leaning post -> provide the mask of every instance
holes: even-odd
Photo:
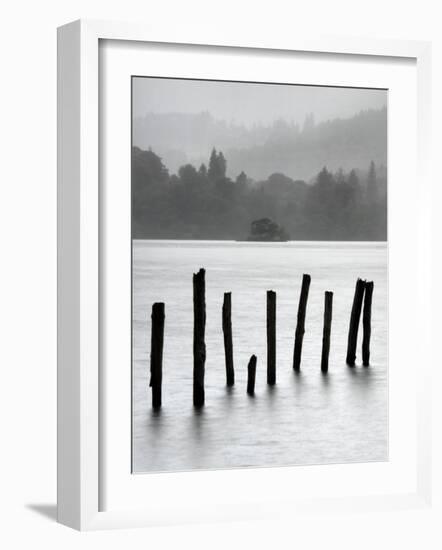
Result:
[[[365,281],[358,278],[356,285],[350,320],[348,336],[348,342],[346,362],[348,366],[353,367],[355,366],[356,356],[357,340],[360,317],[365,288]]]
[[[303,274],[301,292],[298,306],[297,323],[295,335],[294,353],[293,360],[293,368],[296,372],[300,371],[301,360],[303,339],[305,331],[305,324],[306,310],[311,277],[309,274]]]

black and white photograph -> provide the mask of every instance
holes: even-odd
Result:
[[[70,550],[87,549],[228,550],[439,550],[442,546],[442,461],[440,336],[441,330],[442,226],[438,129],[442,127],[442,40],[438,2],[398,3],[375,0],[364,6],[348,0],[260,4],[250,0],[137,2],[20,1],[4,5],[2,113],[2,299],[2,510],[1,549]]]
[[[388,461],[388,349],[387,144],[388,90],[353,88],[272,83],[161,78],[141,75],[132,77],[132,221],[132,472],[139,473]]]

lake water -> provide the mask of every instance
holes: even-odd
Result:
[[[377,461],[388,460],[387,287],[387,246],[383,243],[258,243],[214,241],[133,241],[133,472],[142,472]],[[348,368],[345,363],[348,327],[356,277],[374,281],[372,324],[371,367],[361,367],[361,326],[356,369]],[[205,267],[207,313],[206,336],[207,353],[205,382],[206,404],[201,411],[195,411],[192,404],[193,334],[192,275],[201,267]],[[163,370],[163,406],[159,413],[152,412],[149,382],[150,324],[151,304],[164,300],[166,311]],[[273,388],[266,385],[266,290],[277,291],[277,383]],[[296,374],[291,370],[298,301],[303,272],[312,276],[308,303],[301,372]],[[232,291],[232,317],[235,372],[235,387],[226,388],[221,309],[225,291]],[[323,376],[320,370],[324,293],[327,289],[334,293],[329,372]],[[258,357],[254,398],[246,394],[248,360],[253,353]]]

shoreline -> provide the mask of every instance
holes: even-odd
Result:
[[[184,245],[186,244],[199,245],[205,245],[210,244],[219,246],[229,244],[239,246],[277,246],[320,247],[329,246],[335,248],[341,246],[353,246],[368,247],[372,246],[381,247],[388,247],[388,241],[336,241],[328,240],[324,241],[318,240],[313,241],[303,240],[277,241],[258,241],[236,240],[229,240],[177,239],[147,239],[133,238],[131,242],[136,243],[169,244]]]

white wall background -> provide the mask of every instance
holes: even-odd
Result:
[[[362,2],[351,0],[274,0],[267,2],[248,0],[225,0],[218,2],[203,0],[162,0],[158,2],[142,0],[62,0],[58,2],[17,0],[2,4],[0,111],[0,279],[0,427],[0,505],[1,511],[0,545],[4,548],[94,548],[99,544],[109,548],[221,548],[345,548],[440,548],[442,540],[440,524],[441,466],[440,425],[441,407],[436,401],[442,385],[435,384],[434,398],[436,450],[436,508],[426,511],[407,511],[371,516],[332,517],[293,519],[292,523],[268,522],[79,534],[55,523],[56,465],[56,64],[56,27],[78,17],[162,22],[164,26],[219,28],[233,26],[245,34],[250,26],[271,37],[311,29],[312,34],[341,34],[434,40],[434,155],[436,160],[441,146],[442,50],[441,16],[437,0],[373,0]],[[441,281],[441,262],[437,259],[435,266],[435,281]],[[441,222],[434,220],[435,237],[439,246]],[[433,183],[442,188],[440,175]]]

